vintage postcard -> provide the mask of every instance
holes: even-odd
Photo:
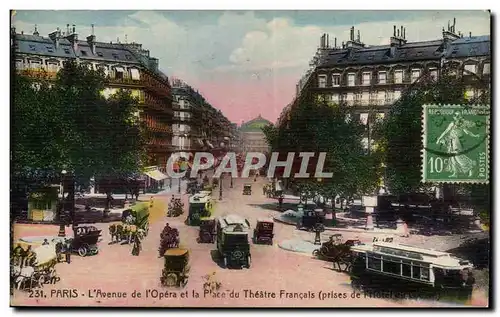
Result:
[[[10,302],[12,306],[141,307],[329,307],[490,307],[491,121],[491,60],[490,13],[486,11],[44,11],[12,10],[10,32],[12,78],[10,220]]]

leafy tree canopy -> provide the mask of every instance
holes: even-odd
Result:
[[[128,92],[121,90],[107,100],[102,94],[105,87],[104,74],[73,62],[67,62],[58,74],[55,81],[34,79],[18,75],[14,76],[14,101],[12,121],[12,139],[11,156],[13,181],[18,184],[33,185],[45,185],[59,178],[63,169],[74,174],[78,183],[85,184],[92,176],[111,177],[123,177],[139,171],[144,157],[146,141],[141,124],[136,115],[138,102]]]

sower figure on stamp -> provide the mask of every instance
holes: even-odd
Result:
[[[457,173],[466,174],[470,177],[472,177],[473,169],[478,163],[464,154],[459,154],[463,151],[462,138],[466,135],[476,138],[480,138],[480,135],[475,134],[468,130],[469,128],[474,127],[474,123],[463,118],[461,114],[458,111],[454,113],[453,120],[437,139],[436,144],[441,144],[445,146],[448,154],[451,154],[446,167],[446,171],[453,173],[448,177],[457,177]]]

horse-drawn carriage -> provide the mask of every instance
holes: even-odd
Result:
[[[11,258],[11,287],[13,288],[29,290],[38,287],[42,288],[45,283],[54,283],[60,280],[56,273],[55,266],[58,262],[58,258],[53,244],[39,246],[23,243],[18,243],[12,251]]]
[[[148,235],[149,229],[149,212],[147,211],[142,213],[129,209],[122,212],[122,222],[113,223],[109,225],[109,233],[111,237],[111,243],[119,243],[125,241],[129,244],[133,241],[136,236],[141,240]]]
[[[170,217],[177,217],[184,213],[184,204],[181,199],[182,198],[175,198],[173,195],[168,205],[167,216]]]
[[[337,269],[342,270],[341,265],[345,264],[344,271],[348,271],[350,269],[352,261],[354,256],[351,252],[351,247],[362,244],[359,240],[348,240],[344,242],[341,234],[335,234],[330,236],[329,240],[323,243],[322,244],[320,249],[314,250],[312,254],[318,258],[322,260],[333,262],[334,268],[339,268]]]

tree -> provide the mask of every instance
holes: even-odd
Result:
[[[389,115],[380,131],[383,139],[381,143],[385,151],[385,161],[387,168],[387,181],[391,191],[396,194],[414,192],[429,185],[421,184],[421,153],[423,149],[422,136],[422,108],[424,104],[471,104],[476,103],[489,104],[490,95],[488,84],[476,76],[468,76],[479,89],[479,96],[474,99],[466,99],[466,84],[462,76],[458,77],[453,71],[454,64],[449,67],[443,67],[439,79],[434,81],[428,74],[424,74],[419,80],[403,93],[401,98],[392,106]]]
[[[354,115],[352,109],[342,104],[338,105],[328,102],[323,98],[305,94],[299,100],[297,105],[291,112],[287,125],[274,128],[266,127],[264,132],[269,143],[275,151],[283,152],[287,151],[302,152],[326,152],[325,171],[333,173],[333,179],[318,180],[314,179],[295,181],[301,183],[299,187],[306,188],[305,183],[309,182],[309,187],[313,188],[327,198],[335,198],[338,194],[347,197],[371,192],[377,187],[380,171],[376,156],[366,152],[362,142],[365,132],[365,127],[358,121],[353,119]]]
[[[12,182],[27,184],[30,188],[43,186],[59,180],[63,169],[71,173],[79,185],[87,186],[92,176],[115,178],[125,178],[140,171],[145,151],[146,140],[141,123],[134,115],[138,112],[137,101],[127,92],[122,90],[107,100],[101,93],[105,87],[103,72],[88,69],[85,65],[80,65],[75,62],[66,62],[54,82],[44,79],[34,79],[16,75],[14,87],[13,125],[11,154],[12,158]]]

